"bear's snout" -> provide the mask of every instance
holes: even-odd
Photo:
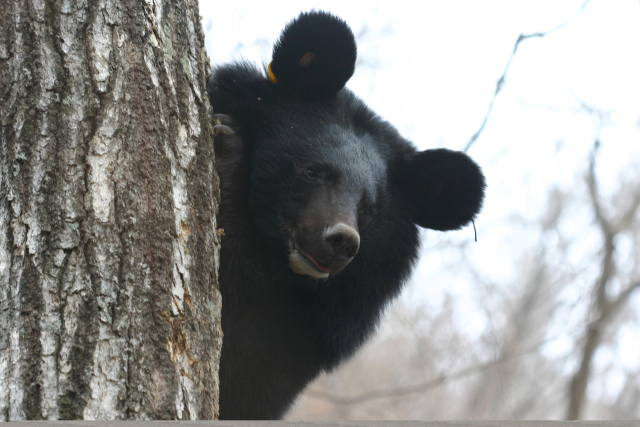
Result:
[[[327,278],[340,272],[351,262],[358,252],[360,244],[360,237],[357,230],[346,224],[339,222],[324,228],[322,231],[313,233],[308,230],[293,234],[291,238],[289,257],[289,267],[296,273],[318,278]]]
[[[351,227],[343,223],[338,223],[328,227],[325,231],[325,240],[331,249],[332,255],[332,259],[343,262],[345,261],[349,261],[358,253],[360,242],[360,237],[357,231]]]

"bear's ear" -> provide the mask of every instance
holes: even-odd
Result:
[[[323,11],[311,11],[300,15],[286,26],[274,46],[272,60],[269,66],[269,78],[275,83],[280,84],[292,90],[300,96],[309,99],[320,99],[328,97],[342,89],[354,72],[357,52],[355,38],[350,28],[343,20]]]
[[[414,222],[422,227],[443,231],[459,229],[474,219],[481,209],[484,198],[485,184],[485,178],[479,166],[464,153],[445,149],[434,149],[415,153],[409,155],[402,160],[393,173],[393,179],[402,196],[405,201]]]

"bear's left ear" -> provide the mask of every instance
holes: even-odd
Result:
[[[269,65],[269,77],[271,81],[293,90],[297,95],[307,99],[318,99],[327,98],[343,88],[354,72],[357,52],[355,38],[349,26],[341,19],[326,12],[318,11],[302,13],[285,27],[273,49],[272,61]]]
[[[411,154],[404,158],[397,166],[393,172],[393,180],[405,200],[413,220],[418,226],[442,231],[459,229],[474,219],[481,209],[484,200],[485,178],[479,166],[464,153],[445,149],[434,149]]]

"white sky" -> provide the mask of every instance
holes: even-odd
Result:
[[[469,153],[483,168],[489,182],[484,211],[476,223],[479,241],[471,247],[470,256],[479,269],[498,283],[507,283],[517,275],[515,259],[522,247],[535,245],[541,236],[508,223],[515,217],[534,221],[545,210],[549,187],[572,191],[584,171],[596,136],[602,143],[598,171],[604,193],[611,193],[617,188],[622,170],[635,163],[632,173],[640,173],[640,3],[636,0],[592,0],[581,14],[562,28],[542,38],[532,38],[521,43],[484,132]],[[285,24],[301,12],[315,8],[329,11],[345,19],[357,35],[367,25],[370,31],[359,41],[359,67],[347,86],[421,149],[440,147],[462,149],[481,123],[519,33],[546,32],[573,17],[584,0],[424,1],[263,1],[219,2],[200,0],[208,52],[213,65],[240,58],[259,63],[269,63],[272,45]],[[434,254],[433,245],[429,245],[403,298],[437,308],[447,293],[456,296],[461,325],[471,334],[480,334],[484,327],[483,311],[478,308],[477,291],[471,281],[446,276],[439,268],[456,260]],[[619,355],[598,354],[600,359],[618,357],[621,366],[637,367],[640,356],[640,337],[637,330],[623,329]],[[472,228],[450,233],[425,232],[429,241],[440,243],[473,241]],[[569,342],[559,341],[547,349],[550,357],[570,351]],[[588,212],[576,212],[576,227],[588,227],[592,221]],[[614,394],[622,382],[619,371],[612,374],[607,387]],[[603,121],[587,113],[583,104],[605,113]]]

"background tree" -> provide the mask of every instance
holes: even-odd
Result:
[[[620,260],[616,248],[620,235],[625,235],[635,240],[633,250],[637,253],[640,249],[636,247],[639,228],[637,214],[640,209],[640,183],[635,180],[628,182],[622,181],[620,188],[607,204],[610,209],[605,209],[605,203],[601,198],[596,172],[596,159],[600,143],[597,139],[590,161],[586,180],[595,222],[602,235],[601,248],[598,253],[600,270],[594,281],[591,293],[592,302],[585,318],[585,330],[584,335],[577,344],[581,345],[579,367],[572,377],[569,390],[569,406],[566,419],[576,420],[580,418],[583,408],[587,386],[592,368],[592,361],[596,352],[609,330],[614,316],[624,309],[629,299],[640,286],[640,269],[637,264],[637,256],[632,260],[635,264],[631,270],[620,270],[618,264],[624,264],[624,260]],[[612,282],[617,279],[618,285],[617,290],[612,286]]]
[[[206,88],[207,60],[197,1],[55,0],[0,1],[0,253],[0,420],[43,419],[214,419],[217,413],[217,369],[221,345],[220,300],[217,284],[218,238],[215,217],[218,201],[217,179],[214,170]]]

